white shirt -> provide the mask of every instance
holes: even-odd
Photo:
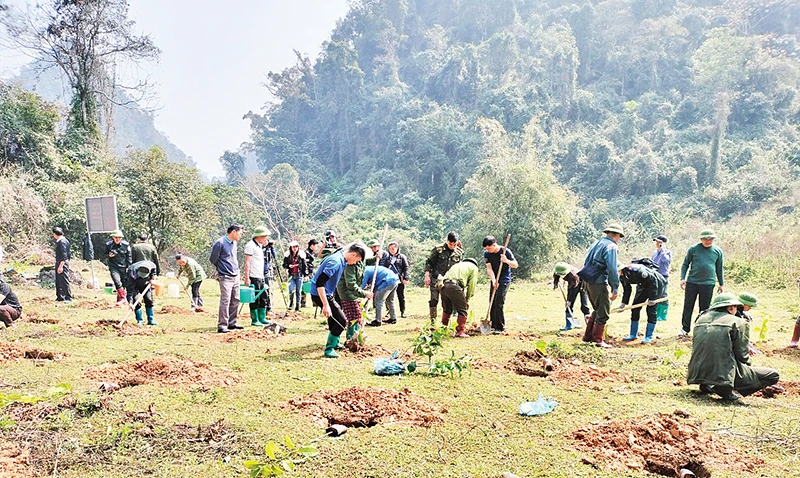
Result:
[[[262,247],[253,240],[249,240],[244,248],[245,260],[249,264],[249,269],[248,271],[249,277],[254,278],[264,279],[264,253]]]

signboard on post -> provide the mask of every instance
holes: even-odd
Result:
[[[86,215],[88,231],[90,233],[109,232],[118,229],[117,209],[115,196],[100,196],[96,197],[89,197],[85,198]]]

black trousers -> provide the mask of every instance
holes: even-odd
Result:
[[[329,332],[335,336],[339,336],[343,333],[347,326],[348,320],[340,306],[340,304],[335,300],[333,296],[328,296],[327,300],[331,310],[331,316],[327,318]],[[312,294],[312,303],[321,309],[324,307],[320,297]]]
[[[714,285],[702,285],[687,282],[685,290],[685,297],[682,318],[682,327],[685,332],[690,333],[695,301],[699,299],[699,311],[701,312],[709,308],[713,294],[714,289]]]
[[[509,285],[508,283],[500,283],[495,293],[490,312],[491,328],[498,331],[503,331],[505,326],[504,307],[507,292]],[[490,286],[489,294],[491,299],[492,290]]]
[[[136,300],[135,296],[142,293],[147,287],[148,283],[148,279],[137,278],[139,279],[131,280],[132,287],[128,290],[129,299],[133,304]],[[152,285],[143,298],[135,308],[135,310],[141,309],[142,302],[144,302],[146,308],[152,308],[154,304],[154,293]]]
[[[443,315],[449,316],[455,311],[458,315],[468,316],[468,304],[464,292],[464,288],[460,286],[457,282],[451,281],[445,281],[443,286],[440,292],[442,301]]]
[[[124,270],[117,268],[113,266],[109,266],[109,272],[115,288],[117,290],[121,288],[127,289],[128,287],[126,275]]]
[[[580,304],[581,311],[584,316],[590,315],[591,311],[589,305],[589,299],[587,294],[582,288],[580,284],[578,287],[569,287],[567,291],[567,302],[569,305],[569,310],[566,312],[573,312],[574,316],[574,305],[577,298],[580,294],[580,298],[581,306]]]
[[[191,283],[192,300],[192,304],[196,307],[203,307],[203,301],[200,295],[200,288],[203,281],[199,281],[192,284]]]
[[[249,308],[251,312],[257,309],[266,308],[268,299],[269,291],[266,287],[265,279],[261,278],[256,278],[250,277],[250,282],[258,296],[255,301],[249,304]],[[259,296],[259,291],[261,291],[263,290]]]
[[[398,300],[398,303],[401,315],[405,315],[406,306],[404,290],[405,286],[401,281],[398,285],[396,292],[396,296]]]
[[[64,264],[63,271],[62,273],[58,273],[56,268],[55,278],[56,292],[57,297],[56,300],[59,301],[72,300],[70,284],[69,273],[69,268],[67,264]]]

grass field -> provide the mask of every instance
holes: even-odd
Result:
[[[28,317],[58,319],[58,323],[19,321],[11,328],[0,331],[0,339],[64,355],[55,360],[17,359],[0,362],[0,403],[16,392],[45,400],[35,405],[9,404],[0,413],[0,476],[16,476],[1,450],[16,443],[29,446],[27,474],[71,477],[152,476],[245,476],[244,460],[265,460],[264,447],[269,440],[282,441],[287,434],[298,444],[323,435],[326,425],[285,405],[288,400],[319,390],[338,390],[357,385],[410,391],[444,408],[443,423],[428,428],[396,424],[351,429],[340,438],[316,441],[320,455],[297,467],[290,477],[493,477],[505,471],[528,477],[653,476],[639,469],[613,470],[578,449],[569,434],[583,425],[685,410],[709,432],[766,462],[752,476],[789,477],[799,472],[797,430],[800,395],[785,395],[772,399],[749,397],[734,406],[697,393],[696,388],[684,385],[687,366],[691,342],[678,340],[682,294],[675,286],[668,321],[659,323],[655,345],[624,344],[605,351],[580,343],[581,331],[557,332],[564,319],[562,296],[544,283],[515,282],[508,295],[506,309],[508,334],[448,340],[443,349],[479,358],[482,366],[459,378],[421,376],[379,377],[372,373],[373,359],[345,355],[335,361],[321,357],[326,327],[306,308],[307,320],[287,323],[288,334],[267,340],[222,342],[216,330],[217,283],[208,279],[202,288],[208,312],[194,315],[157,314],[156,334],[119,336],[111,329],[78,328],[79,323],[122,318],[123,310],[102,308],[114,298],[83,289],[71,306],[56,306],[52,290],[17,287]],[[208,362],[216,369],[229,368],[241,381],[225,387],[133,385],[110,393],[100,392],[97,381],[84,378],[85,369],[111,363],[126,363],[156,356]],[[521,376],[503,368],[519,351],[533,351],[538,339],[545,339],[553,354],[623,372],[631,381],[601,382],[591,386],[561,386],[548,378]],[[766,342],[757,346],[769,353],[755,357],[754,364],[778,368],[784,381],[800,381],[799,354],[781,352],[789,338],[798,309],[795,291],[757,291],[763,305],[755,310],[756,325],[769,318]],[[394,325],[367,330],[368,343],[407,352],[420,327],[427,326],[427,290],[411,289],[408,293],[410,317]],[[516,414],[521,401],[536,399],[540,392],[560,402],[551,414],[524,419]],[[610,335],[618,338],[628,333],[628,314],[614,314],[610,322]],[[488,293],[484,286],[472,303],[476,317],[485,313]],[[188,298],[157,298],[156,312],[166,305],[188,308]],[[742,471],[711,467],[712,476],[743,476]],[[69,383],[69,393],[56,395],[51,387]]]

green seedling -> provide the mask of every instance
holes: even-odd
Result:
[[[270,441],[265,445],[264,452],[268,459],[262,461],[256,460],[248,460],[244,462],[244,466],[250,473],[250,477],[267,477],[280,476],[295,471],[296,466],[319,454],[318,449],[310,442],[301,447],[296,446],[288,435],[284,439],[283,447],[274,441]]]
[[[768,329],[768,319],[765,318],[762,323],[761,327],[758,327],[754,329],[759,335],[759,338],[758,343],[762,343],[766,341]]]

